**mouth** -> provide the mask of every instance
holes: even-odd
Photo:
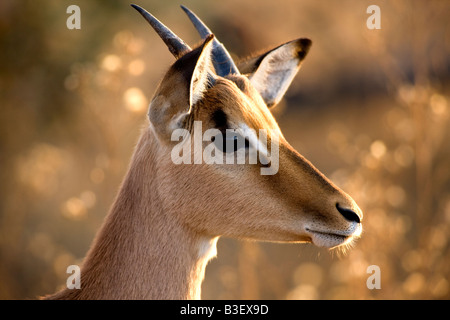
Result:
[[[312,243],[319,247],[332,248],[348,244],[360,236],[362,229],[361,225],[358,225],[354,231],[350,233],[342,231],[332,231],[318,230],[307,228],[305,229],[310,235]]]

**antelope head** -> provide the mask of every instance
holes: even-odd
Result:
[[[160,83],[150,104],[148,115],[152,135],[157,145],[154,163],[156,173],[151,178],[157,185],[164,212],[171,215],[177,222],[198,235],[212,238],[221,236],[269,241],[292,242],[309,242],[321,247],[331,248],[347,244],[361,235],[362,212],[353,199],[335,185],[287,142],[269,108],[277,104],[285,93],[309,50],[312,42],[308,39],[299,39],[288,42],[236,66],[226,49],[199,18],[187,8],[182,7],[204,40],[193,50],[170,30],[148,12],[136,5],[132,5],[150,24],[160,36],[176,59]],[[238,164],[204,163],[201,153],[213,144],[223,152],[222,157],[236,157],[238,152],[248,159],[253,149],[263,154],[255,163]],[[187,154],[193,162],[174,163],[172,155],[176,147]],[[228,130],[234,129],[235,134],[245,136],[245,144],[229,143]],[[261,129],[265,130],[267,143],[264,147],[256,135]],[[195,139],[186,140],[179,148],[181,137],[189,137],[200,137],[200,146],[195,144]],[[273,169],[272,174],[262,174],[264,168]],[[183,134],[174,138],[174,134],[177,130]]]

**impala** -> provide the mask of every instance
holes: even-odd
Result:
[[[310,39],[299,39],[288,42],[236,66],[226,49],[196,15],[186,8],[182,7],[194,24],[204,41],[193,50],[164,25],[142,8],[132,5],[150,24],[160,36],[176,59],[161,81],[149,106],[148,125],[143,131],[136,147],[130,166],[115,200],[83,263],[80,289],[64,289],[46,298],[53,299],[199,299],[206,266],[209,260],[216,255],[216,244],[220,236],[244,239],[296,243],[307,242],[322,247],[332,248],[348,244],[360,236],[362,212],[352,198],[338,188],[301,155],[293,149],[285,139],[269,109],[280,101],[297,72],[311,45]],[[203,132],[213,128],[224,134],[228,128],[242,132],[267,130],[267,141],[277,140],[279,169],[275,174],[265,175],[259,170],[267,164],[262,162],[240,164],[174,163],[170,154],[178,142],[171,139],[175,129],[184,129],[192,133],[195,121],[201,121]],[[251,135],[245,136],[245,145],[229,144],[223,146],[223,157],[241,151],[248,155],[251,148],[257,148],[257,139]],[[190,152],[195,156],[195,148],[189,148]]]

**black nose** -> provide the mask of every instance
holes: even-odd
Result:
[[[346,208],[340,207],[339,203],[337,203],[336,206],[337,210],[343,215],[345,219],[349,221],[354,222],[360,223],[360,218],[357,213],[356,213],[352,210]]]

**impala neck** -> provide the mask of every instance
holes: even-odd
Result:
[[[88,255],[81,271],[81,289],[64,290],[69,298],[98,299],[199,299],[207,261],[215,255],[217,238],[210,238],[199,235],[179,224],[173,213],[164,212],[158,191],[154,158],[158,143],[148,130],[140,139],[131,166],[113,206]]]

